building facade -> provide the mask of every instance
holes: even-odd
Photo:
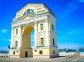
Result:
[[[32,3],[28,4],[19,11],[16,14],[16,15],[11,24],[12,24],[11,29],[12,29],[11,32],[11,37],[10,52],[10,57],[13,58],[23,58],[27,57],[40,58],[50,58],[55,57],[59,55],[59,53],[56,41],[56,32],[55,34],[56,26],[56,18],[44,4],[30,4]],[[30,34],[32,30],[35,30],[35,36],[34,34],[35,39],[35,43],[33,48],[31,48],[31,38]]]

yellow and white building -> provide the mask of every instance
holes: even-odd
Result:
[[[58,56],[59,54],[58,48],[56,42],[56,32],[55,34],[56,24],[55,26],[56,19],[55,17],[50,11],[44,4],[35,4],[29,3],[31,4],[28,4],[19,11],[16,14],[15,18],[13,19],[11,29],[12,29],[11,32],[11,37],[10,52],[10,57],[13,58],[23,58],[27,57],[40,58],[50,58]],[[30,34],[33,29],[35,30],[35,43],[33,48],[31,48],[31,38]]]

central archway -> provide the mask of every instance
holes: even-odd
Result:
[[[24,29],[22,33],[22,44],[20,53],[20,57],[24,57],[22,58],[27,57],[32,57],[33,55],[31,44],[31,34],[32,30],[33,30],[35,29],[31,26],[29,25],[25,28]]]

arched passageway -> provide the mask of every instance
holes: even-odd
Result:
[[[27,57],[32,57],[33,55],[31,44],[31,32],[35,29],[31,26],[28,26],[23,30],[22,35],[22,44],[20,52],[20,57],[24,57],[22,58]]]

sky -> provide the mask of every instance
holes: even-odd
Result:
[[[84,0],[0,0],[0,49],[7,49],[7,47],[10,43],[11,35],[11,23],[16,14],[17,10],[18,11],[27,4],[30,3],[43,3],[47,5],[55,15],[57,19],[56,24],[56,28],[55,26],[56,30],[57,44],[59,48],[77,48],[84,47]]]

